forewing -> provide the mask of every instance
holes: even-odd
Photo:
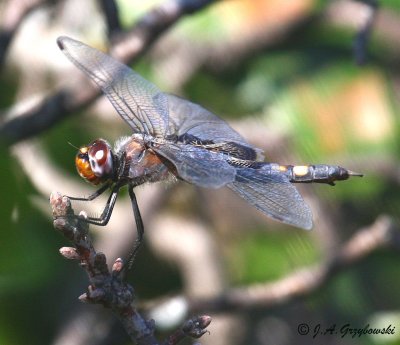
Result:
[[[216,143],[233,142],[255,151],[254,156],[257,156],[257,160],[263,160],[262,150],[254,147],[247,142],[242,136],[229,126],[230,125],[214,114],[197,104],[170,94],[165,94],[168,98],[169,110],[169,130],[170,134],[175,134],[179,136],[187,133],[196,137],[202,140],[210,140]]]
[[[67,37],[59,37],[57,41],[60,48],[67,57],[72,62],[85,73],[101,88],[119,114],[132,128],[134,132],[150,134],[154,136],[161,137],[166,135],[168,127],[168,97],[163,93],[154,85],[143,78],[132,70],[127,66],[107,55],[80,42]]]
[[[286,177],[278,172],[268,169],[238,168],[235,182],[226,185],[231,189],[237,193],[249,203],[265,214],[275,219],[287,224],[306,229],[311,229],[312,225],[312,214],[310,209],[296,189],[289,181]]]
[[[164,144],[153,148],[157,153],[167,159],[174,166],[179,177],[188,182],[202,187],[211,188],[219,188],[235,180],[236,169],[230,165],[225,160],[226,158],[224,154],[208,151],[202,148],[193,146],[176,143],[177,144]]]

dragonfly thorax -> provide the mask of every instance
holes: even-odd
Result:
[[[148,182],[154,182],[166,179],[169,175],[168,170],[159,156],[151,149],[149,140],[141,135],[132,134],[132,136],[121,140],[122,141],[117,142],[115,151],[117,156],[124,156],[126,166],[124,170],[123,177],[128,179],[135,185],[139,185]]]
[[[108,142],[102,139],[98,139],[86,146],[81,147],[78,152],[75,159],[75,164],[78,172],[82,178],[95,185],[97,185],[105,182],[114,175],[114,166],[112,149]]]

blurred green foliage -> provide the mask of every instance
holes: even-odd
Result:
[[[313,187],[321,201],[341,213],[337,235],[340,241],[346,239],[359,228],[370,224],[383,212],[397,219],[400,206],[400,186],[379,173],[379,164],[372,157],[384,158],[397,166],[399,161],[399,139],[398,102],[392,90],[393,71],[387,69],[385,63],[399,58],[386,55],[393,52],[389,43],[374,37],[368,48],[371,57],[367,66],[355,66],[352,54],[354,30],[338,29],[319,20],[280,43],[247,56],[236,64],[219,71],[205,67],[198,69],[182,87],[185,97],[206,107],[227,119],[257,118],[284,132],[290,143],[289,149],[298,162],[332,163],[343,161],[356,164],[366,160],[366,177],[334,187],[321,186]],[[85,289],[86,279],[76,266],[60,258],[56,250],[67,243],[52,229],[51,220],[35,207],[34,198],[47,202],[27,179],[18,162],[8,149],[1,148],[0,180],[4,182],[1,187],[0,292],[0,344],[50,344],[63,320],[62,312],[79,303],[75,298]],[[310,314],[323,323],[357,322],[360,326],[379,312],[389,310],[400,313],[400,279],[398,273],[399,255],[388,252],[379,252],[336,277],[315,295],[296,305],[301,311],[296,321]],[[227,240],[230,246],[224,259],[229,281],[236,285],[276,280],[307,265],[317,264],[325,255],[312,234],[279,225],[279,231],[265,231],[264,227],[247,229]],[[87,143],[101,133],[97,121],[85,114],[76,114],[40,136],[40,140],[54,164],[66,174],[76,176],[73,161],[76,152],[67,142],[77,146]],[[141,252],[135,265],[134,277],[135,287],[140,297],[151,298],[181,290],[183,283],[177,268],[165,263],[146,248]],[[225,24],[212,9],[184,19],[172,32],[203,44],[225,40],[230,34]],[[127,27],[146,10],[138,8],[145,2],[120,1],[122,22]],[[0,104],[4,108],[13,104],[16,90],[16,81],[9,77],[0,80]],[[153,60],[145,58],[133,67],[150,80],[158,80]],[[351,339],[351,344],[400,344],[398,336],[394,342],[373,338]],[[388,0],[380,5],[387,11],[400,12],[400,3],[396,0]],[[329,2],[320,1],[312,6],[311,12],[323,9]],[[282,307],[290,316],[289,308]],[[129,130],[121,123],[127,135]],[[60,290],[66,294],[60,298]],[[192,206],[185,204],[182,209]]]
[[[293,234],[292,232],[286,231],[270,233],[267,235],[261,231],[251,231],[245,238],[237,238],[230,243],[230,248],[227,263],[229,267],[233,282],[238,285],[243,285],[276,280],[292,272],[296,269],[316,263],[321,256],[316,252],[316,248],[313,244],[311,239],[306,232]]]

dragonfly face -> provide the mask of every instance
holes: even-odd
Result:
[[[157,87],[144,79],[128,67],[105,54],[80,42],[67,37],[61,37],[56,41],[64,54],[100,87],[121,117],[132,129],[132,136],[119,140],[113,151],[107,142],[101,139],[81,148],[76,156],[76,164],[79,174],[88,181],[96,185],[103,184],[101,188],[88,198],[73,198],[81,200],[92,200],[110,187],[112,192],[105,209],[100,218],[89,219],[93,224],[104,225],[108,222],[119,188],[128,184],[132,201],[136,202],[133,192],[134,187],[143,183],[164,180],[171,174],[182,180],[202,187],[211,188],[228,187],[263,213],[279,221],[305,229],[312,228],[312,213],[292,183],[316,182],[331,184],[338,180],[344,180],[353,175],[362,176],[341,167],[321,164],[317,165],[295,166],[264,162],[262,151],[252,146],[226,123],[215,115],[198,105],[173,95],[161,92]],[[136,217],[139,213],[137,207],[133,205]]]
[[[82,178],[95,185],[101,184],[112,178],[114,175],[114,164],[113,153],[108,142],[102,139],[98,139],[88,145],[81,147],[78,152],[75,159],[75,164],[78,172]]]

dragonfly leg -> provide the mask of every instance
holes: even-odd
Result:
[[[95,199],[99,196],[111,186],[111,182],[104,184],[102,187],[87,197],[72,197],[68,196],[69,199],[77,201],[91,201]]]
[[[86,222],[92,224],[102,226],[106,226],[109,221],[114,207],[116,202],[119,190],[121,186],[117,184],[113,188],[111,193],[106,203],[106,205],[100,216],[101,217],[89,217],[85,219]]]
[[[137,201],[134,191],[134,186],[130,185],[128,191],[129,189],[129,194],[135,219],[137,232],[137,238],[133,249],[129,255],[127,260],[128,264],[128,265],[123,267],[127,267],[129,269],[131,268],[136,255],[141,245],[143,239],[144,231],[144,227],[142,219]]]

